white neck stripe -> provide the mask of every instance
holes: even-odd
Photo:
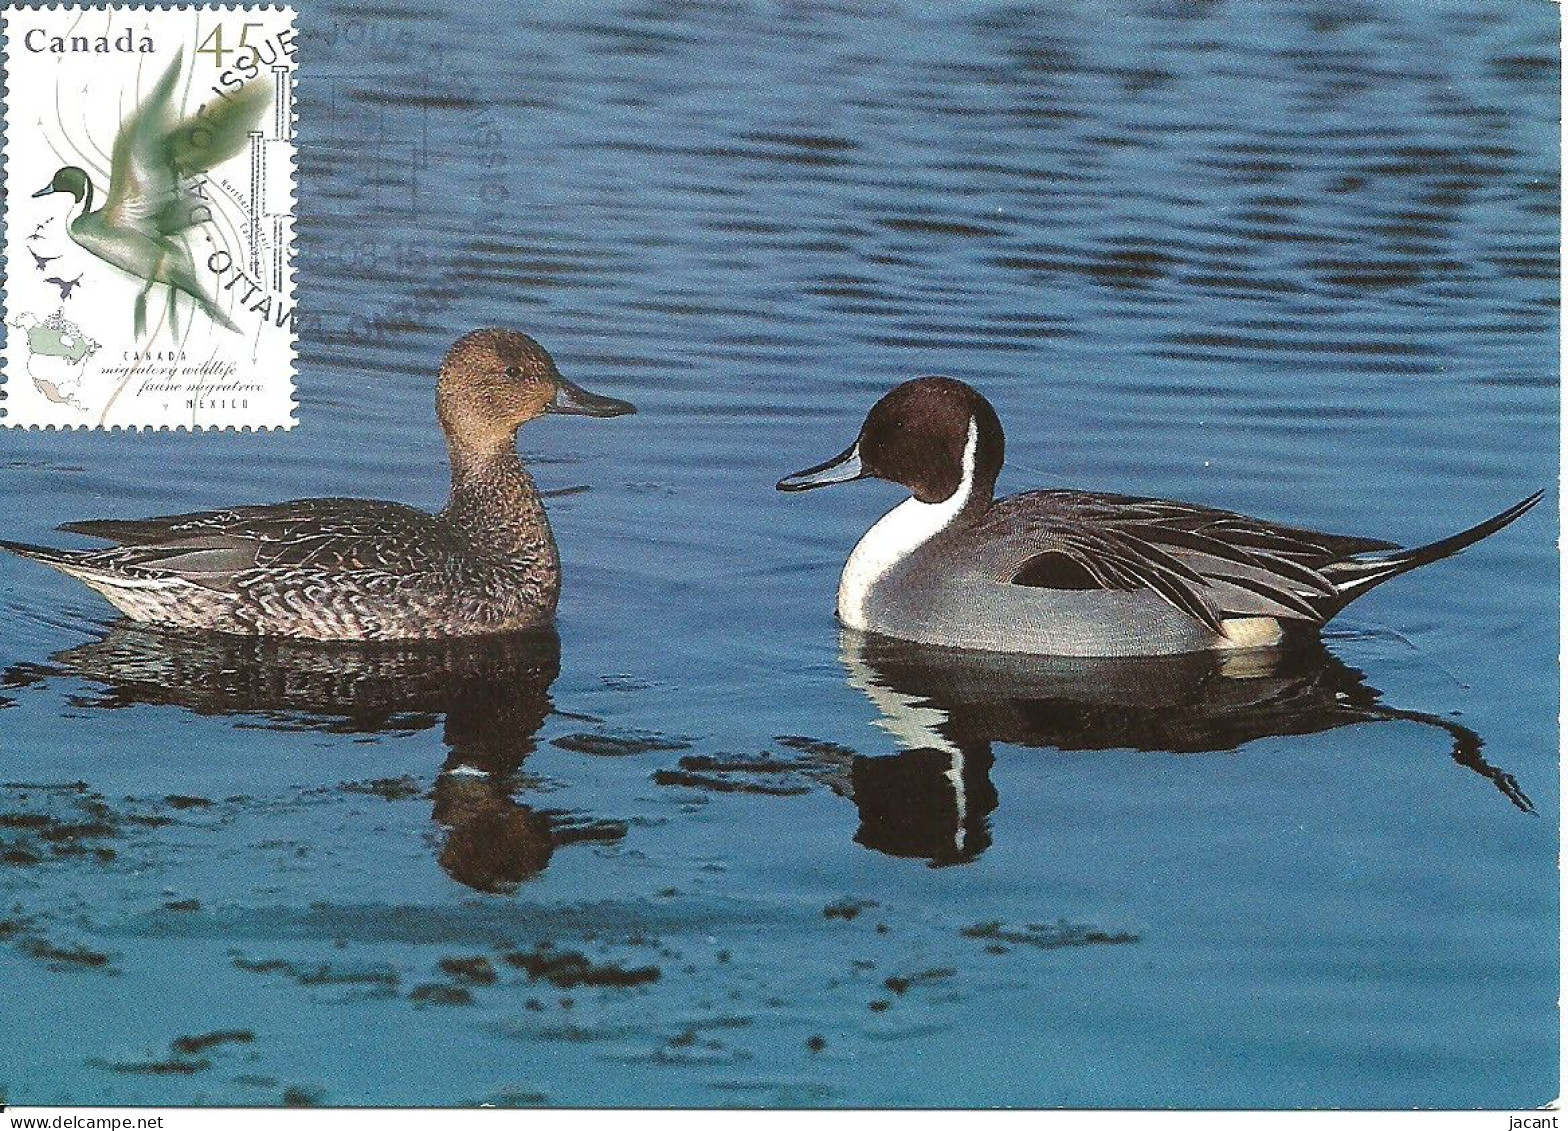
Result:
[[[888,571],[952,523],[965,508],[973,492],[978,442],[978,425],[971,416],[963,458],[961,482],[951,496],[942,502],[927,504],[912,496],[891,510],[862,537],[849,557],[841,576],[838,597],[838,617],[846,626],[863,631],[873,629],[867,622],[867,606],[872,589]]]

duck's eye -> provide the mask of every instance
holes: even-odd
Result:
[[[522,369],[518,366],[509,366],[504,371],[504,375],[509,379],[514,381],[522,379]]]

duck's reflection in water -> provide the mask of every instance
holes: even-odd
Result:
[[[175,705],[202,715],[262,718],[270,726],[352,734],[407,733],[441,725],[448,755],[434,786],[433,818],[445,829],[439,864],[456,881],[485,892],[506,891],[544,870],[556,848],[569,841],[617,839],[625,834],[624,824],[533,807],[514,800],[521,764],[535,748],[535,736],[552,710],[550,688],[559,671],[560,644],[554,631],[418,644],[335,644],[155,630],[121,620],[101,638],[63,651],[51,658],[56,671],[103,687],[94,697],[76,699],[77,705],[112,708],[136,704]]]
[[[883,715],[878,722],[906,748],[895,756],[851,758],[848,785],[861,818],[856,842],[892,855],[922,858],[939,865],[971,861],[990,846],[989,817],[1000,801],[990,778],[993,742],[1076,751],[1119,749],[1180,753],[1232,750],[1261,737],[1310,734],[1352,724],[1394,720],[1416,721],[1444,731],[1453,760],[1486,778],[1521,811],[1534,810],[1513,776],[1483,759],[1479,734],[1447,718],[1387,706],[1361,672],[1347,666],[1314,639],[1288,649],[1113,660],[1039,658],[941,649],[843,630],[840,655],[850,684],[868,696]]]

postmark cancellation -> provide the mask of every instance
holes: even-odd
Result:
[[[294,424],[293,99],[296,46],[293,12],[290,8],[226,5],[161,9],[98,5],[83,7],[6,7],[0,15],[4,36],[3,174],[4,182],[3,395],[0,424],[16,427],[157,428],[287,428]]]

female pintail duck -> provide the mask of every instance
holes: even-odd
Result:
[[[182,120],[177,117],[172,95],[181,69],[182,53],[177,55],[144,101],[121,126],[112,150],[110,176],[104,206],[94,211],[94,187],[86,171],[76,166],[63,166],[34,198],[64,191],[83,207],[67,227],[72,240],[92,255],[146,282],[133,308],[134,332],[139,339],[145,334],[147,296],[156,284],[166,285],[171,329],[177,334],[176,291],[186,294],[215,322],[234,332],[240,329],[202,288],[182,234],[212,212],[191,190],[189,181],[240,152],[271,98],[264,83],[251,82],[231,96],[214,101],[197,115]]]
[[[560,561],[542,500],[515,449],[518,426],[547,413],[609,417],[635,412],[631,403],[586,392],[561,376],[545,348],[522,333],[491,329],[472,332],[454,343],[440,367],[435,405],[450,455],[452,486],[446,509],[434,515],[399,503],[338,498],[315,499],[137,520],[93,520],[63,524],[59,529],[115,541],[116,548],[75,552],[0,541],[0,546],[81,579],[132,619],[166,626],[322,640],[442,639],[546,626],[554,615],[560,587]]]
[[[1188,503],[1068,490],[1038,490],[998,500],[992,496],[1004,455],[1003,429],[992,406],[970,386],[947,377],[923,377],[897,386],[872,407],[854,444],[834,459],[781,480],[778,489],[795,492],[874,476],[903,485],[914,494],[876,523],[854,548],[841,575],[836,611],[847,627],[922,643],[977,650],[1067,656],[1140,656],[1278,644],[1288,624],[1320,627],[1361,594],[1383,581],[1461,550],[1512,522],[1542,498],[1539,492],[1471,529],[1423,547],[1405,550],[1388,541],[1311,532]]]

